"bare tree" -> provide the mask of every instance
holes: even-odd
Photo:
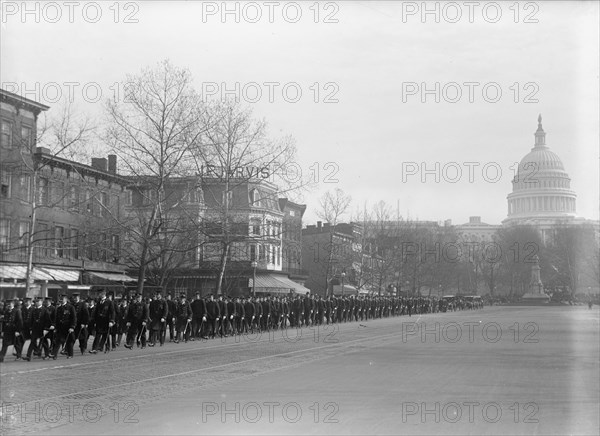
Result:
[[[200,230],[211,244],[211,250],[217,259],[216,293],[222,294],[223,283],[230,260],[243,259],[249,243],[264,241],[266,236],[275,237],[280,241],[282,228],[281,223],[268,225],[266,217],[258,224],[261,231],[249,233],[249,206],[262,209],[264,217],[278,211],[278,196],[285,192],[289,193],[299,189],[302,184],[290,184],[286,186],[288,165],[292,163],[295,156],[295,142],[290,136],[274,140],[268,134],[266,121],[253,118],[252,111],[233,100],[224,100],[211,106],[209,114],[212,120],[205,120],[204,124],[208,126],[202,136],[202,143],[194,149],[197,163],[201,164],[199,171],[202,175],[205,197],[203,220]],[[242,201],[234,200],[234,193],[250,187],[252,185],[255,193],[254,198]]]
[[[112,151],[124,165],[120,172],[132,179],[132,189],[140,201],[130,209],[129,219],[121,222],[138,254],[132,261],[134,265],[139,266],[138,279],[138,291],[142,292],[148,266],[158,258],[163,258],[164,253],[158,247],[168,251],[180,238],[166,238],[163,229],[173,220],[184,196],[175,199],[167,197],[167,190],[170,184],[179,178],[193,175],[196,167],[192,150],[199,147],[201,136],[210,122],[210,118],[200,97],[192,87],[192,77],[188,70],[173,66],[169,61],[162,61],[153,68],[147,68],[136,75],[128,75],[123,84],[125,93],[123,101],[108,101],[106,107],[108,123],[104,136]]]
[[[37,228],[38,215],[40,208],[50,208],[62,205],[69,194],[64,188],[64,180],[57,180],[58,175],[49,169],[58,159],[71,160],[85,156],[85,151],[93,137],[95,127],[86,116],[77,115],[72,103],[63,102],[59,107],[59,112],[50,118],[44,117],[42,123],[37,126],[37,136],[34,143],[48,150],[49,156],[38,158],[32,149],[32,145],[28,143],[21,144],[21,163],[19,172],[21,200],[26,201],[30,212],[28,218],[28,228],[25,234],[19,236],[24,242],[26,254],[26,295],[30,295],[31,279],[33,270],[34,254],[39,244],[46,245],[49,238],[45,232],[39,232]],[[72,177],[78,177],[84,179],[77,172],[76,166],[71,166]],[[79,243],[77,241],[71,241],[70,245]],[[29,142],[29,137],[23,139]]]
[[[337,260],[341,260],[342,257],[349,255],[343,251],[343,247],[336,243],[334,237],[335,229],[347,212],[351,202],[351,196],[345,194],[342,189],[336,188],[333,192],[329,191],[324,194],[320,200],[320,208],[316,211],[316,215],[325,222],[330,224],[329,231],[329,240],[328,245],[324,247],[325,253],[325,264],[323,266],[325,273],[325,289],[329,289],[329,285],[331,280],[339,272],[334,271],[334,266]],[[347,260],[340,265],[342,269],[346,268],[348,262]]]

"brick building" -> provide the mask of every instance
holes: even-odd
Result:
[[[131,279],[124,274],[125,268],[120,252],[121,233],[118,224],[126,192],[127,181],[117,175],[115,157],[92,159],[92,165],[86,165],[54,155],[48,149],[36,146],[37,118],[48,107],[0,89],[1,111],[0,171],[2,176],[0,228],[0,297],[25,296],[27,273],[29,269],[30,295],[54,295],[60,290],[74,289],[89,290],[92,284],[119,285]],[[31,268],[27,267],[31,258]]]

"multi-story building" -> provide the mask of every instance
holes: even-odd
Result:
[[[124,273],[125,267],[120,251],[121,231],[118,225],[128,183],[116,173],[116,157],[93,159],[90,166],[60,157],[46,148],[36,146],[37,116],[48,107],[1,90],[2,136],[0,150],[0,171],[2,175],[2,189],[0,217],[0,288],[4,297],[25,296],[26,282],[29,277],[29,295],[50,295],[68,287],[88,289],[94,284],[109,285],[130,280]]]
[[[300,223],[303,210],[301,205],[287,204],[289,210],[281,207],[276,186],[270,182],[260,177],[246,177],[242,175],[226,179],[220,177],[205,175],[197,179],[201,187],[203,202],[198,223],[198,257],[196,265],[174,276],[171,285],[183,292],[198,292],[204,294],[221,292],[230,295],[247,295],[252,292],[259,294],[301,292],[308,291],[300,283],[290,280],[289,276],[301,277],[301,265],[289,272],[284,264],[284,242],[287,238],[284,234],[284,214],[293,208],[294,214],[299,213]],[[291,261],[286,257],[286,262]]]
[[[362,227],[356,223],[340,223],[334,226],[318,221],[316,225],[308,225],[302,232],[302,246],[303,268],[307,271],[309,276],[305,284],[311,291],[324,296],[328,294],[356,294],[359,290],[365,288],[364,272],[363,267],[365,263],[362,241]]]
[[[291,279],[303,285],[308,277],[308,272],[302,268],[302,219],[307,205],[301,205],[284,198],[279,198],[280,209],[283,214],[282,243],[282,271],[288,274]]]

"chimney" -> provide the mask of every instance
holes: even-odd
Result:
[[[109,172],[116,175],[117,173],[117,156],[113,154],[109,155],[108,156],[108,172]]]
[[[472,224],[477,224],[481,223],[481,217],[479,216],[472,216],[469,218],[469,222]]]
[[[91,166],[95,169],[106,172],[107,170],[107,159],[105,158],[92,158]]]
[[[321,221],[317,221],[317,228],[320,229],[322,228],[322,223]]]
[[[45,147],[36,147],[36,153],[43,154],[50,154],[50,149],[49,149]]]

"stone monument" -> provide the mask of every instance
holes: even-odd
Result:
[[[531,277],[528,289],[526,293],[522,297],[522,302],[533,303],[548,303],[550,299],[548,295],[544,293],[543,286],[540,276],[539,256],[535,255],[533,259],[534,261],[531,268]]]

